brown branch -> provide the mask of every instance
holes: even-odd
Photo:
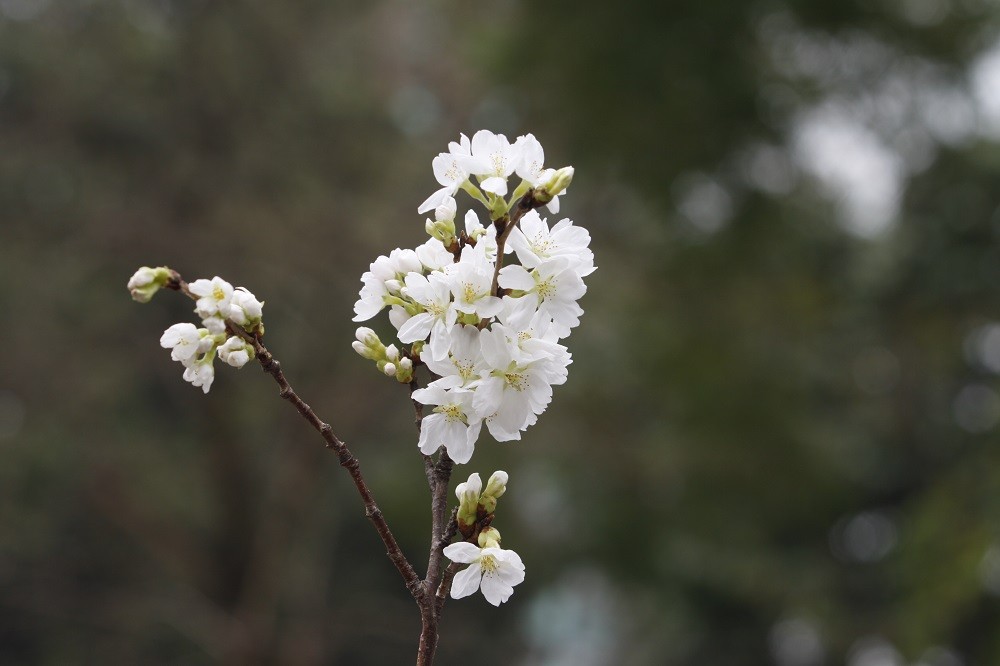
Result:
[[[445,569],[435,595],[434,603],[437,614],[440,615],[452,586],[453,579],[457,572],[459,565],[452,561]]]
[[[492,283],[491,295],[499,297],[499,288],[498,281],[500,272],[503,266],[505,243],[513,228],[517,226],[521,218],[528,212],[545,204],[535,199],[535,192],[533,188],[520,198],[510,212],[494,222],[497,233],[497,255],[494,275]]]
[[[400,548],[373,496],[361,472],[359,462],[344,442],[333,433],[332,426],[319,418],[311,407],[300,398],[290,385],[284,375],[279,362],[274,358],[258,337],[248,333],[239,326],[227,320],[226,325],[228,333],[241,337],[254,348],[257,360],[265,372],[271,375],[280,388],[279,395],[290,402],[297,410],[322,436],[328,448],[336,454],[340,465],[348,471],[362,500],[366,515],[372,523],[387,549],[387,555],[400,573],[408,590],[420,605],[425,595],[422,582]],[[175,272],[167,287],[181,292],[192,298],[197,298],[189,291],[187,283]]]

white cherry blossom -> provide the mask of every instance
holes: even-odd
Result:
[[[557,257],[567,257],[574,269],[580,277],[584,277],[596,270],[593,253],[588,247],[591,239],[587,230],[577,226],[568,217],[561,220],[550,230],[546,221],[542,219],[536,211],[530,211],[521,218],[519,225],[512,230],[506,243],[516,254],[518,259],[525,268],[530,269],[536,268],[546,260]]]
[[[196,303],[196,311],[203,318],[218,314],[221,318],[228,318],[230,314],[230,304],[234,289],[230,283],[215,275],[211,280],[199,279],[192,282],[188,285],[190,292],[199,297]]]
[[[474,314],[482,318],[492,317],[498,313],[503,306],[500,299],[491,295],[494,266],[482,252],[476,252],[474,247],[466,246],[462,252],[460,261],[448,267],[447,273],[455,301],[454,307],[459,311],[468,314]]]
[[[432,167],[436,179],[442,187],[431,195],[418,207],[417,212],[422,214],[434,209],[441,205],[448,197],[452,197],[467,179],[469,175],[461,160],[471,155],[471,144],[468,138],[462,133],[459,143],[453,142],[449,143],[449,153],[441,153],[432,160]]]
[[[456,325],[449,332],[449,345],[446,356],[436,359],[425,346],[421,354],[421,359],[438,378],[433,384],[444,388],[467,387],[473,382],[479,379],[486,366],[483,360],[480,342],[481,331],[474,326],[464,325]]]
[[[208,354],[205,358],[194,362],[190,365],[186,365],[183,375],[183,379],[196,387],[201,387],[204,393],[208,393],[214,380],[215,375],[212,354]]]
[[[431,455],[443,445],[446,449],[448,454],[455,463],[462,464],[467,463],[471,457],[482,426],[482,420],[477,415],[472,405],[473,392],[458,388],[449,390],[431,384],[427,387],[413,392],[412,399],[425,405],[435,405],[433,413],[422,418],[418,446],[425,455]]]
[[[190,323],[179,323],[171,326],[161,335],[160,342],[161,347],[171,349],[171,358],[175,361],[187,363],[197,355],[206,351],[206,340],[209,349],[211,345],[211,338],[203,338],[200,330]]]
[[[511,289],[525,292],[523,298],[533,298],[537,303],[538,310],[551,318],[560,329],[560,337],[566,337],[571,329],[579,324],[579,316],[584,312],[576,301],[586,293],[586,286],[581,278],[573,268],[571,260],[563,256],[542,262],[539,266],[529,273],[524,267],[516,265],[505,266],[499,273],[499,284],[506,289]]]
[[[561,379],[551,370],[545,358],[526,362],[518,362],[513,346],[504,325],[494,324],[490,330],[483,331],[480,337],[485,361],[489,371],[475,386],[474,408],[481,414],[489,415],[486,419],[487,426],[493,436],[500,442],[518,438],[513,435],[532,424],[535,416],[543,412],[551,400],[553,380]]]
[[[525,566],[516,552],[495,547],[481,548],[466,541],[449,545],[443,551],[445,556],[457,563],[467,563],[471,565],[454,576],[451,592],[452,598],[457,599],[469,596],[481,590],[487,601],[495,607],[507,601],[513,593],[513,587],[525,579]]]
[[[515,169],[516,174],[532,186],[536,187],[549,181],[556,171],[552,169],[545,169],[544,164],[544,149],[532,133],[518,137],[515,143],[515,148],[518,156],[518,160]],[[547,208],[554,214],[559,212],[559,199],[558,194],[547,204]]]
[[[448,333],[457,320],[458,312],[452,305],[449,280],[441,273],[432,273],[426,277],[418,273],[409,273],[405,279],[406,286],[402,292],[404,296],[423,307],[425,311],[410,317],[399,329],[398,336],[399,342],[410,343],[425,339],[430,335],[429,349],[433,358],[444,358],[448,352]]]
[[[503,134],[495,134],[487,130],[479,130],[473,137],[471,144],[471,155],[457,157],[459,162],[467,172],[475,175],[481,179],[480,185],[483,190],[500,196],[507,195],[507,178],[513,173],[518,161],[518,153]]]

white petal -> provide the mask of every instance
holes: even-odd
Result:
[[[534,278],[523,267],[515,265],[510,265],[501,269],[498,280],[498,284],[505,289],[515,289],[525,291],[529,291],[535,288],[536,284]]]
[[[443,549],[443,554],[452,561],[458,563],[468,563],[478,561],[482,549],[475,545],[467,542],[460,542],[451,544]]]
[[[493,176],[482,181],[480,185],[483,190],[502,196],[507,195],[507,182],[506,178]]]
[[[398,334],[399,341],[403,343],[410,343],[425,339],[429,334],[434,321],[432,315],[425,312],[416,315],[405,322],[400,328]]]
[[[498,606],[509,599],[513,592],[513,587],[505,582],[496,574],[484,575],[481,584],[482,593],[488,602],[495,606]]]
[[[478,563],[474,563],[454,576],[451,592],[451,597],[455,599],[463,598],[475,593],[479,589],[482,576],[480,565]]]

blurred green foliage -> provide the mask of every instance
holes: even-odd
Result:
[[[3,379],[0,385],[0,663],[409,663],[414,652],[419,619],[338,465],[258,370],[222,368],[209,396],[189,387],[156,341],[163,328],[189,318],[190,304],[168,292],[143,307],[129,301],[124,283],[138,265],[169,264],[190,279],[221,275],[266,299],[267,341],[297,389],[355,450],[388,519],[417,568],[424,566],[430,507],[405,390],[378,376],[349,350],[358,277],[376,255],[423,240],[417,205],[434,187],[429,160],[461,131],[534,132],[552,164],[578,168],[562,211],[592,231],[599,270],[590,280],[584,322],[569,341],[576,362],[548,412],[519,444],[480,443],[473,463],[455,474],[511,472],[497,525],[527,564],[527,580],[500,610],[473,599],[448,604],[442,629],[439,663],[809,665],[829,663],[945,666],[1000,663],[1000,395],[1000,249],[999,152],[977,77],[998,34],[1000,11],[979,0],[871,0],[851,2],[499,2],[486,8],[452,1],[351,3],[178,0],[0,0],[0,298],[5,313]]]

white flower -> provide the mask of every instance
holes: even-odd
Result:
[[[465,216],[465,228],[467,236],[476,242],[475,250],[484,256],[485,260],[491,263],[496,260],[498,246],[496,238],[496,227],[492,224],[486,225],[484,228],[474,210],[469,209]],[[510,252],[509,248],[506,252]]]
[[[551,400],[553,380],[559,381],[560,377],[549,367],[548,360],[544,358],[527,362],[518,362],[511,337],[502,324],[494,324],[490,330],[484,330],[480,337],[488,372],[481,380],[472,384],[475,388],[474,406],[477,412],[486,416],[485,421],[490,433],[499,441],[518,439],[518,433],[535,422],[537,415],[543,412]]]
[[[449,153],[441,153],[433,159],[432,166],[436,180],[443,186],[424,201],[418,208],[417,212],[422,214],[434,209],[441,205],[448,197],[452,197],[468,178],[468,173],[459,161],[471,154],[471,143],[463,133],[460,138],[460,143],[450,142],[449,147]]]
[[[444,246],[442,242],[435,238],[430,238],[425,242],[416,248],[415,251],[421,263],[426,270],[431,271],[437,271],[442,269],[454,262],[455,258]]]
[[[225,341],[218,349],[219,358],[224,362],[233,367],[240,368],[244,366],[255,354],[253,348],[246,344],[244,340],[237,336],[232,336]]]
[[[516,552],[495,547],[481,548],[466,541],[449,545],[443,551],[444,555],[455,563],[470,563],[469,567],[458,573],[453,580],[451,595],[454,599],[464,598],[480,590],[488,602],[495,606],[507,601],[513,593],[513,586],[522,583],[525,577],[525,567]]]
[[[425,388],[413,391],[412,399],[426,405],[436,405],[432,414],[422,418],[418,446],[425,455],[431,455],[441,446],[445,447],[449,456],[458,464],[463,464],[469,461],[480,433],[482,422],[476,415],[472,405],[473,393],[462,389],[447,390],[433,384]]]
[[[446,271],[455,300],[454,306],[458,311],[468,314],[474,314],[482,318],[492,317],[498,313],[502,307],[501,300],[491,295],[494,266],[483,254],[470,245],[463,248],[459,262],[448,267]]]
[[[253,294],[243,287],[238,287],[233,293],[231,298],[229,318],[237,324],[243,326],[250,323],[259,322],[262,316],[262,310],[263,302],[257,300]]]
[[[587,230],[577,226],[568,218],[561,220],[550,230],[545,220],[540,217],[536,211],[530,211],[521,218],[519,225],[510,232],[507,245],[513,249],[522,265],[528,269],[536,268],[546,260],[557,257],[565,257],[580,277],[585,277],[595,270],[593,253],[588,247],[591,239]]]
[[[231,284],[216,275],[211,280],[199,279],[189,284],[189,289],[191,293],[199,297],[196,303],[196,311],[203,319],[217,314],[223,318],[228,318],[230,314],[230,303],[233,293],[233,288]]]
[[[184,380],[190,382],[193,386],[202,388],[204,393],[208,393],[215,378],[213,360],[214,355],[210,353],[205,355],[203,359],[196,361],[189,365],[187,363],[183,376]]]
[[[445,388],[468,387],[470,383],[479,379],[481,374],[486,368],[482,355],[480,340],[481,331],[474,326],[457,325],[448,332],[449,345],[443,358],[435,358],[426,346],[421,352],[421,359],[433,373],[441,377],[432,384]]]
[[[551,372],[551,384],[564,384],[567,374],[567,366],[573,361],[566,347],[558,343],[560,330],[546,313],[536,310],[536,300],[526,298],[512,298],[508,296],[503,299],[505,308],[497,317],[508,335],[508,341],[515,361],[520,364],[548,358],[547,370]]]
[[[161,336],[160,341],[161,347],[171,349],[171,359],[185,363],[192,360],[197,354],[205,352],[205,339],[211,347],[211,338],[203,338],[200,330],[190,323],[180,323],[170,326]]]
[[[558,257],[543,262],[530,273],[522,266],[510,265],[500,270],[498,283],[501,287],[526,292],[523,298],[537,299],[538,310],[551,318],[560,329],[560,337],[566,337],[571,329],[579,324],[579,316],[584,312],[576,301],[586,293],[586,286],[581,278],[573,268],[571,260],[565,257]]]
[[[555,171],[544,167],[544,149],[531,133],[517,138],[514,146],[517,153],[518,159],[515,169],[517,175],[533,187],[537,187],[547,182],[554,175]],[[554,196],[547,205],[548,209],[553,213],[558,213],[559,209],[558,196]]]
[[[426,339],[430,334],[430,342],[429,346],[432,356],[437,359],[444,358],[448,352],[448,332],[455,325],[458,314],[457,310],[452,306],[449,280],[442,273],[433,273],[426,277],[418,273],[409,273],[404,280],[406,285],[402,295],[422,306],[425,311],[412,316],[399,329],[398,336],[399,342],[408,343]]]
[[[458,156],[457,161],[467,172],[475,175],[481,179],[481,186],[483,190],[503,197],[507,192],[507,179],[513,172],[518,161],[516,151],[503,134],[495,134],[487,130],[481,130],[473,136],[471,144],[471,156]]]
[[[355,303],[354,310],[356,314],[352,321],[358,322],[370,319],[376,315],[385,307],[387,297],[398,296],[405,275],[411,272],[422,272],[422,263],[415,250],[404,250],[396,248],[387,256],[379,256],[370,266],[370,270],[362,275],[363,286],[359,294],[359,300]]]

